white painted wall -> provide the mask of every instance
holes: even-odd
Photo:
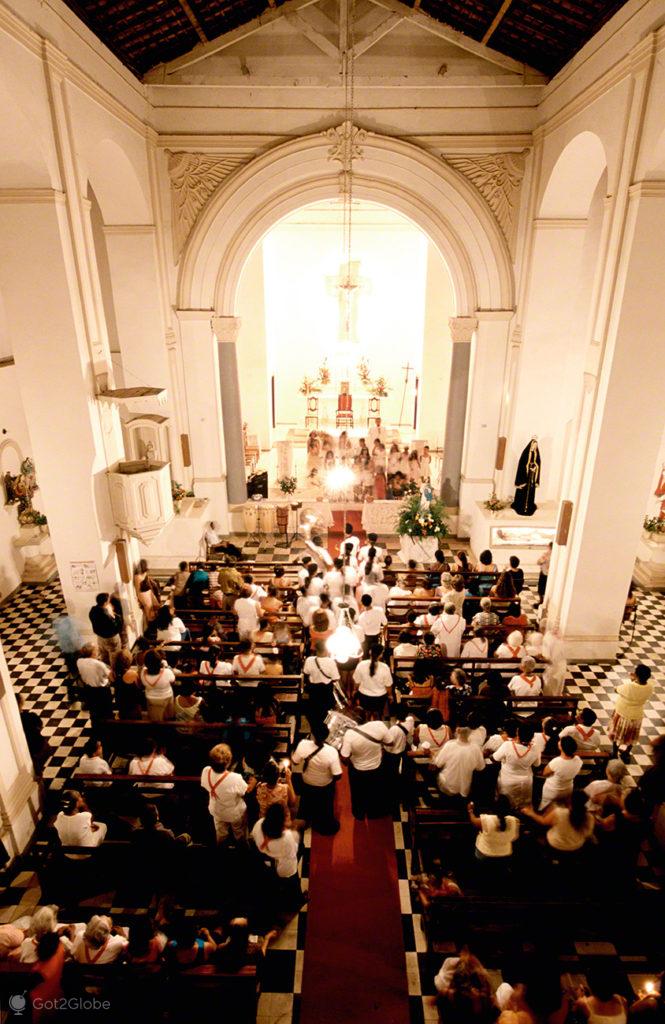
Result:
[[[334,374],[336,354],[340,353],[339,336],[338,297],[331,289],[330,278],[336,281],[343,258],[341,251],[341,229],[336,223],[282,223],[269,232],[264,241],[264,264],[267,349],[276,374],[276,418],[279,425],[303,425],[306,402],[298,390],[304,375],[315,377],[326,355]],[[376,222],[353,224],[353,260],[360,260],[361,293],[358,304],[358,343],[351,346],[351,357],[337,362],[340,369],[348,365],[352,369],[351,385],[358,395],[362,390],[355,369],[361,357],[367,358],[372,376],[385,376],[391,391],[381,404],[382,417],[387,426],[398,423],[404,387],[404,366],[407,361],[421,376],[425,319],[427,240],[418,229],[389,211]],[[403,423],[412,423],[415,377],[412,371],[404,404]],[[244,398],[246,386],[241,378]]]
[[[14,475],[18,472],[21,459],[32,454],[27,424],[18,387],[16,368],[12,365],[0,366],[0,478],[8,471]],[[19,534],[16,505],[8,506],[4,505],[4,488],[0,485],[0,600],[4,599],[18,587],[24,561],[19,549],[14,546],[13,541]],[[43,510],[38,491],[32,504]],[[37,466],[37,478],[39,482],[39,471]]]

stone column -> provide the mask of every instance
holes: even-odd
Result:
[[[209,520],[215,521],[223,532],[228,531],[228,506],[225,443],[223,432],[219,382],[218,346],[214,341],[210,310],[178,310],[177,315],[180,327],[180,344],[189,426],[189,435],[193,475],[192,484],[196,495],[210,499]]]
[[[548,589],[548,618],[559,621],[570,657],[614,659],[618,648],[618,636],[640,536],[642,521],[664,427],[665,361],[662,357],[661,326],[665,319],[665,297],[659,256],[665,231],[665,182],[644,182],[631,185],[623,241],[603,352],[596,346],[598,384],[594,389],[590,351],[584,404],[589,407],[590,426],[582,460],[579,491],[567,548],[555,550]]]
[[[514,314],[512,310],[477,311],[477,325],[472,354],[460,489],[458,525],[458,537],[469,537],[473,503],[487,498],[493,487],[497,440],[503,402],[502,383],[505,379],[509,330]]]
[[[212,318],[212,328],[218,343],[219,379],[226,454],[228,499],[230,503],[241,503],[247,500],[247,489],[244,456],[243,429],[236,344],[241,322],[239,317],[225,316],[217,316]]]
[[[29,842],[40,815],[40,794],[38,785],[34,782],[31,758],[27,746],[14,693],[2,649],[0,644],[0,838],[8,854],[12,858],[24,851]]]
[[[449,322],[451,337],[453,343],[447,408],[444,447],[441,477],[441,496],[446,507],[459,507],[459,493],[465,430],[472,338],[479,322],[476,317],[450,317]]]

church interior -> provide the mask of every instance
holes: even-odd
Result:
[[[665,1022],[665,287],[665,0],[7,0],[0,4],[0,1021],[131,1020],[161,1024],[204,1015],[232,1024],[426,1024],[615,1024]]]

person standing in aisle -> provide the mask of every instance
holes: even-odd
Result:
[[[349,762],[349,777],[353,815],[358,820],[371,819],[381,817],[387,813],[386,800],[383,783],[382,760],[384,744],[389,745],[388,729],[383,722],[370,720],[362,725],[351,727],[345,732],[340,753],[343,760]]]
[[[339,822],[336,818],[334,806],[336,783],[343,773],[338,752],[328,741],[329,729],[322,721],[312,725],[311,738],[301,740],[292,755],[292,765],[302,764],[302,792],[300,808],[300,814],[307,822],[311,822],[313,830],[324,835],[334,835],[339,829]]]

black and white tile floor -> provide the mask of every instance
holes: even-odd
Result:
[[[58,580],[42,587],[24,587],[0,608],[0,636],[13,685],[25,697],[26,707],[40,714],[44,732],[57,748],[43,773],[53,788],[61,788],[65,776],[77,764],[88,733],[88,715],[79,702],[70,700],[66,684],[67,672],[57,646],[51,623],[64,609]],[[614,664],[570,666],[569,692],[579,693],[596,712],[603,727],[611,719],[614,689],[638,661],[649,664],[661,686],[647,710],[641,742],[634,747],[634,758],[628,771],[636,778],[650,762],[649,740],[665,730],[665,694],[662,690],[665,660],[665,594],[641,593],[634,635],[630,625],[625,626],[619,656]],[[298,1024],[307,914],[306,906],[269,950],[258,1019],[260,1024]],[[430,997],[433,992],[432,980],[440,963],[427,954],[417,908],[412,907],[409,890],[410,856],[407,828],[395,821],[395,832],[412,1024],[437,1019]],[[583,975],[585,955],[608,955],[620,965],[627,984],[637,991],[644,976],[652,976],[656,967],[631,944],[623,949],[610,942],[594,943],[591,949],[573,941],[568,958],[562,962],[562,970]],[[24,872],[14,878],[10,887],[0,895],[0,924],[30,912],[40,899],[35,876]],[[268,563],[295,560],[305,549],[299,538],[290,546],[273,541],[245,547],[246,555]],[[386,545],[398,564],[399,544],[392,538]],[[303,877],[306,888],[308,849],[303,860]],[[532,595],[526,603],[532,607]]]

